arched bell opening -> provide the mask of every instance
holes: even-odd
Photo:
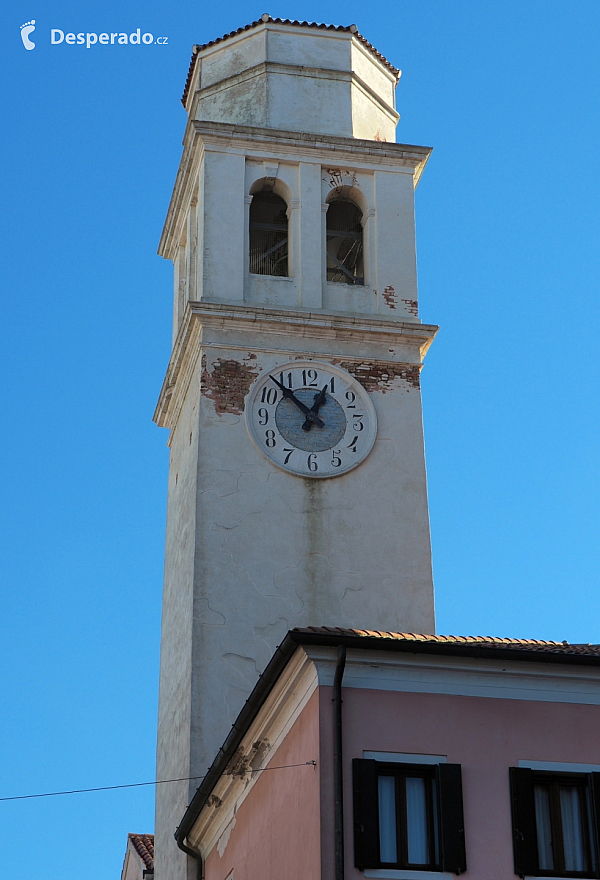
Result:
[[[362,211],[353,201],[345,198],[335,198],[329,204],[326,216],[326,254],[327,282],[364,285],[364,261]]]
[[[263,189],[253,195],[249,215],[249,270],[251,274],[269,275],[283,277],[289,277],[289,246],[287,204],[283,198],[271,190]]]

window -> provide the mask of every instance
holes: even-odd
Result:
[[[450,871],[459,874],[466,870],[461,774],[460,765],[444,764],[413,764],[389,763],[366,759],[355,759],[353,763],[355,865],[361,869],[374,868],[405,869],[431,871]]]
[[[515,873],[521,876],[599,878],[598,857],[600,790],[600,773],[563,773],[533,770],[528,768],[510,768]]]
[[[287,205],[283,199],[271,191],[261,191],[253,196],[250,206],[249,225],[249,249],[250,261],[249,272],[255,274],[281,276],[288,276],[288,230]]]
[[[327,281],[364,285],[362,211],[352,202],[345,199],[336,199],[329,204],[326,216]]]

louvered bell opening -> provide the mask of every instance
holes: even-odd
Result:
[[[250,206],[249,241],[249,272],[255,274],[278,276],[288,276],[288,233],[287,206],[284,200],[273,192],[261,192],[254,195]]]
[[[354,203],[346,200],[338,199],[330,203],[326,215],[327,235],[327,281],[351,284],[364,284],[362,212]]]

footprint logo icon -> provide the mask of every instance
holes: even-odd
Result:
[[[35,43],[29,39],[29,35],[35,30],[35,20],[30,20],[32,21],[27,22],[21,26],[21,36],[24,46],[26,50],[31,50],[35,48]]]

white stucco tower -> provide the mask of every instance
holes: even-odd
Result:
[[[322,625],[382,630],[434,632],[434,611],[419,377],[422,361],[437,329],[419,320],[415,252],[414,191],[431,150],[395,143],[397,71],[351,26],[339,28],[263,19],[194,51],[183,99],[188,115],[182,158],[159,249],[175,266],[173,350],[154,419],[169,430],[170,461],[161,660],[157,779],[204,775],[259,675],[289,628]],[[156,880],[184,880],[188,867],[172,836],[199,782],[157,786]]]

